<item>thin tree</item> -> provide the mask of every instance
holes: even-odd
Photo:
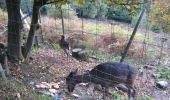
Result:
[[[137,22],[131,36],[127,45],[125,49],[124,48],[124,53],[122,55],[120,62],[123,62],[126,56],[129,49],[131,45],[131,43],[132,43],[137,31],[139,25],[144,14],[145,10],[143,9]]]
[[[34,36],[35,36],[36,28],[38,24],[39,11],[42,6],[46,4],[46,0],[34,0],[33,9],[33,13],[32,17],[30,30],[28,36],[25,48],[25,51],[23,51],[23,55],[26,60],[27,61],[28,61],[30,56],[31,48],[33,44]]]

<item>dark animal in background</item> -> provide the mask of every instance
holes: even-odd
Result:
[[[5,44],[1,43],[0,44],[0,63],[2,66],[4,70],[5,68],[5,72],[8,76],[9,74],[9,70],[7,62],[8,62],[7,51]]]
[[[65,36],[63,35],[61,35],[61,39],[59,40],[59,44],[60,46],[68,56],[69,52],[68,54],[69,47],[69,41],[68,43],[65,39]]]
[[[73,91],[76,85],[76,84],[84,82],[85,83],[91,82],[96,84],[100,84],[103,88],[103,98],[105,98],[105,93],[109,92],[108,91],[108,87],[110,86],[114,87],[116,85],[121,83],[125,84],[128,88],[128,94],[129,100],[132,95],[134,97],[136,93],[135,94],[135,90],[133,86],[134,81],[136,76],[136,72],[137,72],[135,68],[128,64],[116,62],[105,62],[107,63],[102,63],[98,65],[93,69],[91,71],[84,73],[86,74],[80,75],[76,75],[77,71],[71,72],[70,73],[66,78],[66,83],[68,87],[68,91],[71,92]],[[133,92],[131,91],[132,89],[133,91]]]

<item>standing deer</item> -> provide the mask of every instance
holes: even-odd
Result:
[[[5,69],[6,74],[9,75],[9,68],[7,63],[8,61],[7,52],[5,44],[1,43],[0,44],[0,64],[2,65],[3,69]]]
[[[69,43],[65,40],[65,36],[63,35],[61,35],[61,39],[59,40],[59,44],[60,46],[64,51],[67,55],[69,54],[67,50],[69,50]]]
[[[136,72],[137,72],[135,68],[128,64],[117,62],[105,62],[107,63],[102,63],[98,65],[90,71],[85,73],[86,74],[81,75],[77,75],[77,70],[74,71],[69,74],[66,78],[66,83],[68,87],[68,91],[71,92],[73,92],[74,88],[75,88],[76,84],[81,83],[86,83],[91,82],[96,84],[100,84],[103,88],[103,97],[105,100],[105,93],[109,92],[108,91],[108,87],[110,86],[114,87],[116,85],[121,83],[125,84],[128,88],[128,98],[130,99],[131,95],[132,96],[134,97],[136,93],[135,94],[135,90],[133,86],[134,81],[136,76]],[[131,90],[133,90],[133,95],[131,91]]]

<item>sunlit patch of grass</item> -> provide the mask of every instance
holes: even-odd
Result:
[[[142,96],[138,97],[138,100],[153,100],[155,99],[151,96],[145,95],[147,96]]]
[[[118,25],[115,25],[111,27],[112,26],[108,23],[104,23],[100,22],[98,23],[94,21],[92,22],[84,21],[84,28],[82,28],[82,21],[81,19],[75,20],[64,19],[64,24],[65,30],[77,30],[79,31],[83,30],[85,32],[90,33],[95,35],[93,36],[104,34],[109,34],[114,33],[117,38],[122,37],[127,37],[127,39],[129,39],[132,33],[132,31],[130,31]],[[62,32],[62,28],[61,19],[56,19],[56,20],[52,18],[48,18],[50,19],[47,22],[45,19],[45,23],[42,25],[49,25],[44,27],[45,31],[46,30],[48,30],[52,31],[51,29],[53,29],[53,31],[58,30],[54,33],[58,33],[59,31],[60,35]],[[137,31],[136,36],[135,34],[135,39],[139,41],[143,42],[145,38],[145,41],[151,43],[155,43],[154,39],[151,36],[148,40],[147,38],[149,38],[144,35],[146,34]],[[50,25],[50,28],[45,28],[45,27],[49,27]],[[80,33],[82,32],[78,32]]]
[[[37,46],[33,46],[32,49],[33,52],[35,52],[40,48]]]
[[[118,93],[114,92],[113,94],[112,92],[112,100],[128,100],[128,96],[122,95],[121,95]],[[155,99],[151,96],[146,95],[144,96],[139,96],[138,95],[137,100],[153,100]]]
[[[160,71],[157,73],[161,75],[161,78],[170,79],[170,70],[166,70],[164,69]]]
[[[118,93],[114,92],[113,94],[112,92],[112,100],[128,100],[127,96],[121,95]]]
[[[5,91],[1,91],[2,93],[0,96],[1,100],[52,100],[52,98],[48,96],[41,95],[37,93],[36,92],[29,89],[27,89],[27,88],[24,84],[16,82],[17,81],[11,80],[12,81],[8,80],[7,82],[1,81],[0,82],[0,88]]]
[[[85,23],[84,28],[86,30],[91,32],[95,34],[98,33],[96,34],[101,34],[105,32],[106,30],[107,32],[107,27],[105,27],[105,26],[101,24],[97,24],[97,25],[94,23]]]
[[[53,43],[52,45],[55,50],[61,49],[60,48],[60,47],[58,43]]]

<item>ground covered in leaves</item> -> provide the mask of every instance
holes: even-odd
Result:
[[[100,86],[98,88],[95,92],[93,92],[94,84],[85,84],[85,83],[77,85],[73,93],[71,94],[67,93],[67,88],[65,84],[65,78],[69,73],[71,71],[75,71],[73,70],[78,69],[78,74],[83,74],[85,71],[90,70],[96,65],[99,64],[95,61],[86,62],[82,61],[79,61],[70,56],[66,56],[62,50],[61,49],[55,50],[53,49],[49,46],[45,46],[35,51],[34,51],[32,55],[33,59],[30,63],[29,65],[25,64],[21,64],[19,68],[18,65],[10,65],[11,69],[11,75],[14,77],[11,79],[20,84],[24,84],[24,85],[23,90],[21,87],[22,92],[19,92],[14,89],[9,89],[9,87],[1,89],[0,94],[3,95],[4,93],[13,92],[15,96],[14,97],[26,100],[24,97],[23,92],[30,94],[30,92],[25,92],[28,90],[24,89],[25,88],[30,89],[35,92],[39,94],[48,95],[57,100],[60,98],[62,100],[74,99],[79,100],[99,100],[102,98],[102,94]],[[160,89],[157,88],[155,83],[157,80],[152,77],[152,74],[158,70],[157,67],[153,67],[149,69],[144,69],[142,65],[137,65],[139,66],[136,66],[139,70],[137,78],[135,82],[135,86],[138,94],[138,98],[142,98],[148,100],[152,100],[154,97],[154,100],[169,100],[170,96],[170,88],[168,85],[168,88],[164,90]],[[121,98],[126,98],[127,94],[117,89],[110,88],[110,92],[112,95],[107,99],[114,99],[111,97],[115,96]],[[40,100],[42,99],[37,97],[36,99],[34,98],[29,99],[31,100]],[[169,70],[170,68],[168,67],[163,67],[161,68]],[[44,100],[52,99],[50,98],[43,97],[47,99]],[[18,70],[14,70],[15,68],[16,66]],[[15,88],[18,86],[14,86]]]

